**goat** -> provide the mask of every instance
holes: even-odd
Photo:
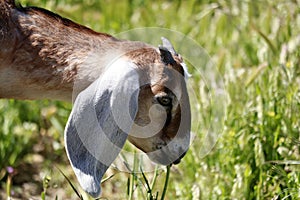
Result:
[[[163,165],[178,164],[188,149],[190,140],[191,117],[189,99],[184,76],[188,74],[183,63],[182,57],[175,51],[171,43],[167,39],[162,38],[163,45],[158,48],[141,42],[121,40],[104,33],[99,33],[62,17],[42,8],[17,6],[13,0],[0,0],[0,98],[29,99],[50,99],[74,102],[73,108],[68,120],[65,130],[65,146],[71,165],[82,188],[93,197],[98,197],[101,192],[100,182],[105,172],[118,155],[127,139],[138,148],[147,154],[152,161]]]

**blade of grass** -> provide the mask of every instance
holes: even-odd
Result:
[[[152,180],[151,187],[150,185],[152,191],[153,189],[157,179],[158,173],[158,166],[156,166],[155,169],[154,176]]]
[[[267,68],[268,64],[266,63],[262,63],[250,76],[245,82],[245,86],[246,88],[255,80],[256,80],[257,77],[262,73],[263,73],[264,69]]]
[[[6,193],[9,200],[11,196],[11,189],[12,181],[12,177],[9,175],[8,174],[6,185]]]
[[[129,193],[128,200],[132,200],[133,199],[134,187],[135,182],[137,178],[135,172],[134,172],[137,166],[136,167],[137,163],[137,156],[135,153],[134,155],[133,168],[131,171],[128,167],[128,170],[130,170],[131,174],[129,186]]]
[[[61,169],[56,166],[55,166],[59,171],[65,178],[68,182],[72,188],[73,190],[80,199],[83,200],[83,197],[82,196],[71,181],[62,171]]]
[[[274,45],[271,40],[267,37],[267,35],[262,32],[257,26],[252,23],[251,22],[251,26],[253,29],[254,30],[263,38],[270,48],[272,52],[273,53],[275,54],[276,53],[276,49]]]
[[[47,175],[46,175],[43,180],[43,192],[41,194],[41,199],[43,200],[47,199],[46,198],[47,189],[49,188],[49,183],[51,179],[51,177]]]
[[[117,174],[114,174],[110,175],[110,176],[106,178],[101,181],[101,184],[109,180],[115,176]]]
[[[149,183],[149,182],[143,171],[141,165],[140,168],[141,172],[146,184],[148,192],[150,191],[151,193],[151,189]]]
[[[140,168],[142,175],[147,187],[147,190],[148,198],[151,200],[155,199],[154,198],[152,193],[152,189],[151,188],[148,180],[142,169],[142,166],[140,166]]]
[[[170,172],[171,165],[169,165],[165,168],[167,168],[166,177],[163,190],[161,198],[161,200],[164,200],[166,193],[168,185]]]

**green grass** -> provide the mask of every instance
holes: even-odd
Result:
[[[241,1],[236,0],[168,1],[133,0],[122,1],[112,0],[62,0],[58,1],[34,0],[19,0],[24,5],[34,5],[49,9],[101,32],[115,34],[135,28],[148,27],[160,27],[178,31],[193,39],[205,49],[213,62],[219,77],[223,82],[227,93],[226,110],[222,131],[218,134],[217,143],[206,156],[199,151],[205,144],[195,141],[180,165],[172,167],[167,191],[165,199],[284,199],[300,199],[300,168],[299,164],[300,156],[300,7],[300,1],[269,0]],[[59,171],[51,166],[55,163],[68,171],[65,176],[75,178],[69,170],[63,147],[63,130],[71,105],[49,101],[27,102],[8,100],[0,100],[0,111],[0,186],[5,190],[6,181],[9,177],[6,173],[6,166],[12,166],[20,170],[14,178],[24,173],[18,167],[27,162],[36,154],[42,152],[44,160],[41,171],[52,176],[48,187],[52,187],[51,193],[47,188],[46,196],[52,194],[59,199],[73,198],[77,196]],[[209,96],[214,92],[205,84],[205,79],[200,72],[205,67],[200,64],[195,66],[188,65],[193,76],[189,82],[196,98],[192,99],[192,108],[197,115],[193,120],[193,131],[200,141],[209,126],[215,127],[211,118],[214,108],[218,106]],[[117,174],[103,184],[104,197],[111,199],[147,199],[147,185],[142,174],[119,173],[112,169],[107,174]],[[161,195],[165,178],[163,168],[151,173],[144,173],[149,182],[155,177],[155,183],[152,188],[153,195]],[[59,188],[69,188],[64,197],[58,195]],[[45,145],[43,150],[37,152],[36,143]],[[13,179],[12,188],[17,191],[18,185]],[[36,184],[43,186],[43,176]],[[160,32],[152,37],[160,38]],[[176,48],[184,44],[174,44]],[[78,183],[74,180],[75,186],[79,187]],[[203,58],[199,57],[199,63]]]

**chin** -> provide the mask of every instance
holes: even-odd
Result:
[[[165,166],[173,164],[178,164],[180,161],[180,155],[176,156],[173,156],[175,155],[168,152],[164,152],[163,150],[156,150],[156,151],[148,153],[147,154],[151,161],[157,164],[163,165]]]

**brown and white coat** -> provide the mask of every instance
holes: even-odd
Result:
[[[185,72],[181,56],[177,54],[169,41],[163,38],[163,45],[158,48],[144,43],[117,39],[107,34],[99,33],[80,25],[42,8],[16,6],[13,0],[0,0],[0,98],[29,99],[51,99],[75,102],[65,130],[65,142],[68,156],[77,177],[82,187],[91,195],[95,197],[101,193],[100,184],[102,176],[118,154],[127,139],[137,147],[148,154],[149,158],[155,162],[166,165],[178,163],[188,149],[190,137],[190,125],[191,121],[189,100],[186,85],[184,78]]]

